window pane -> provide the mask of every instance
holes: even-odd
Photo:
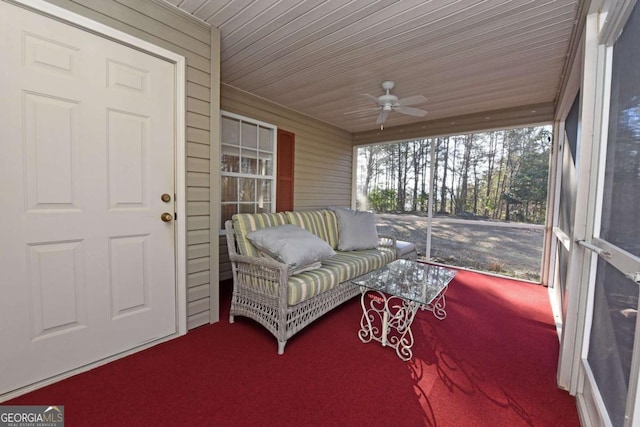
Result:
[[[243,122],[242,125],[242,146],[246,148],[252,148],[257,149],[258,145],[257,144],[258,132],[257,134],[258,129],[257,125]]]
[[[239,172],[239,165],[240,161],[239,152],[239,148],[230,146],[224,145],[222,147],[221,172]]]
[[[624,276],[621,272],[600,258],[596,278],[593,319],[589,347],[588,361],[593,374],[614,426],[623,426],[624,418],[635,332],[636,315],[638,307],[638,285]]]
[[[221,142],[224,144],[239,145],[239,128],[240,130],[239,120],[234,119],[226,117],[222,117],[221,124],[222,128],[221,137],[222,138]]]
[[[259,166],[258,174],[264,176],[271,176],[273,173],[273,155],[262,152],[259,155],[259,159],[258,168]]]
[[[245,202],[254,202],[256,195],[256,190],[255,186],[256,184],[256,180],[252,178],[239,178],[240,197],[240,201]]]
[[[258,206],[257,208],[257,212],[260,213],[270,213],[272,212],[271,207],[272,206],[271,203],[265,203],[261,206]]]
[[[258,180],[259,189],[258,196],[258,205],[262,205],[265,202],[271,202],[271,184],[272,184],[271,180]]]
[[[640,257],[640,216],[638,212],[640,208],[640,72],[640,52],[637,47],[640,40],[640,6],[636,5],[622,34],[614,47],[612,77],[610,114],[604,190],[601,237],[635,255]]]
[[[562,173],[558,224],[561,230],[565,232],[568,236],[573,236],[573,223],[575,211],[576,185],[576,164],[579,146],[578,136],[579,134],[579,109],[580,99],[579,94],[575,99],[570,111],[566,119],[565,128],[566,143],[564,149],[562,163]]]
[[[225,224],[224,224],[226,220],[230,220],[235,213],[237,213],[237,204],[235,203],[230,204],[226,203],[222,203],[221,214],[221,229],[224,229]]]
[[[257,152],[254,150],[247,150],[243,149],[241,155],[242,153],[241,173],[250,174],[254,175],[257,174]]]
[[[259,148],[264,151],[273,152],[273,130],[268,128],[260,127],[259,130]]]
[[[233,202],[238,201],[238,178],[226,176],[221,176],[221,200],[224,202]]]
[[[253,203],[241,203],[239,206],[239,213],[255,213],[255,204]]]

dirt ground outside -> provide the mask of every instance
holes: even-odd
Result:
[[[506,227],[494,221],[476,220],[466,220],[462,222],[448,223],[441,218],[435,217],[432,224],[431,257],[434,261],[481,271],[485,271],[536,282],[540,280],[540,274],[544,229],[542,225],[523,224],[520,228]],[[427,217],[410,214],[395,214],[379,213],[377,217],[378,230],[380,234],[393,235],[396,239],[416,243],[419,256],[424,256],[426,249]]]

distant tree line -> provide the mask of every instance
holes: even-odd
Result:
[[[551,140],[550,127],[531,127],[480,133],[424,139],[363,147],[358,150],[358,188],[360,205],[379,212],[427,212],[429,192],[434,192],[434,214],[445,214],[466,217],[483,217],[500,220],[539,223],[544,223],[546,213],[547,179]],[[433,188],[429,189],[430,171],[430,148],[435,143],[435,155]]]

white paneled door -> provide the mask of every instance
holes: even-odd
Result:
[[[0,233],[0,397],[1,395],[176,333],[176,298],[174,222],[161,214],[174,214],[175,65],[150,55],[52,19],[0,1],[0,47],[2,66],[0,70],[0,197],[2,217]],[[161,200],[163,194],[169,195],[170,201]]]

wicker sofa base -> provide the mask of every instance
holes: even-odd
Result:
[[[328,243],[334,238],[333,247],[337,246],[338,228],[334,213],[326,210],[317,210],[298,213],[252,214],[237,214],[225,223],[228,250],[232,268],[234,285],[230,311],[230,323],[234,322],[234,316],[243,316],[255,320],[276,337],[278,344],[278,354],[283,354],[287,341],[294,335],[312,322],[339,305],[360,294],[360,289],[351,280],[395,259],[396,255],[396,239],[388,236],[378,236],[378,244],[375,249],[349,252],[343,256],[338,254],[318,270],[302,273],[290,284],[291,273],[289,266],[267,257],[260,256],[259,252],[251,246],[246,237],[247,232],[261,228],[285,224],[300,218],[298,226],[312,231]],[[309,290],[309,296],[300,301],[300,296],[305,294]],[[335,284],[339,277],[340,283]],[[301,288],[308,284],[308,288]]]
[[[230,323],[233,323],[236,315],[250,318],[258,322],[277,338],[278,346],[278,354],[282,356],[287,342],[292,336],[317,319],[334,308],[360,294],[360,288],[348,282],[343,282],[334,288],[293,306],[279,307],[279,297],[273,297],[269,298],[264,295],[253,295],[246,289],[242,293],[234,291],[232,298],[230,313]]]

